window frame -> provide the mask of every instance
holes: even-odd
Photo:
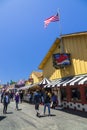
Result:
[[[81,102],[81,96],[80,87],[78,86],[72,86],[74,87],[70,87],[70,95],[71,97],[70,98],[72,102]],[[80,98],[74,97],[76,98],[72,98],[72,89],[76,89],[79,90]]]

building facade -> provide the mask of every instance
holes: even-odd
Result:
[[[33,80],[33,83],[38,83],[43,79],[43,75],[42,72],[34,71],[29,75],[29,79],[32,83]]]
[[[50,84],[50,88],[51,86],[53,90],[58,91],[59,87],[61,91],[61,102],[63,106],[63,107],[75,109],[83,111],[87,111],[87,53],[87,32],[79,32],[81,33],[76,33],[64,35],[61,36],[61,38],[57,38],[42,61],[39,66],[39,69],[43,70],[43,76],[50,79],[51,81],[55,80],[55,82],[56,83]],[[53,55],[55,54],[70,54],[70,65],[64,65],[63,67],[55,68],[53,62]],[[56,80],[61,80],[56,84],[57,81]]]

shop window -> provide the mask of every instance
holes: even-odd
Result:
[[[61,90],[61,98],[62,100],[66,100],[67,99],[67,95],[66,90],[67,89],[63,88]]]
[[[87,101],[87,86],[85,89],[85,95]]]
[[[72,101],[76,101],[81,99],[80,91],[79,88],[72,88],[71,91],[71,97]]]

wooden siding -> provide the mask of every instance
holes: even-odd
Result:
[[[34,81],[33,83],[38,83],[39,82],[39,78],[32,72],[30,76],[28,77],[32,77]]]
[[[53,67],[52,60],[52,55],[53,53],[57,53],[60,52],[60,48],[57,47],[51,55],[47,62],[46,63],[43,68],[43,76],[48,78],[52,80],[53,79],[64,77],[73,75],[77,75],[87,73],[87,35],[76,35],[78,36],[67,37],[63,37],[62,39],[64,47],[64,49],[66,53],[70,53],[71,55],[71,65],[63,69],[56,69]]]

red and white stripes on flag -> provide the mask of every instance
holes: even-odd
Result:
[[[47,27],[50,22],[54,22],[59,21],[59,17],[58,13],[55,15],[50,17],[44,21],[44,27]]]

